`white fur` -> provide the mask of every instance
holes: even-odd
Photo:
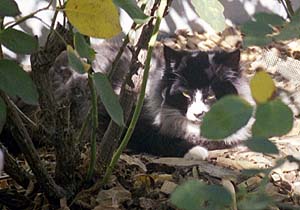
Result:
[[[213,61],[213,59],[215,55],[214,53],[209,53],[208,55],[209,63],[211,64],[215,63]]]
[[[203,147],[199,146],[194,146],[196,147],[191,148],[184,156],[185,159],[192,160],[190,159],[195,160],[206,160],[208,158],[208,154],[209,154],[207,149]]]
[[[186,124],[186,132],[185,130],[186,135],[190,136],[194,136],[199,137],[200,135],[200,124],[193,123],[189,121]]]
[[[242,77],[234,81],[233,84],[237,90],[240,97],[242,97],[244,99],[253,106],[256,104],[253,98],[252,97],[250,88],[249,83],[246,78]]]
[[[192,102],[188,107],[186,114],[187,119],[191,121],[198,121],[200,120],[199,117],[196,116],[199,115],[199,114],[208,112],[209,108],[209,106],[204,103],[203,100],[203,95],[201,91],[199,90],[197,90],[195,94],[194,100]]]

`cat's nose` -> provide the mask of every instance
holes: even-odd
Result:
[[[202,112],[198,113],[194,113],[194,116],[199,119],[203,117],[205,113],[203,110]]]

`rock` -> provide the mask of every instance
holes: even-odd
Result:
[[[172,193],[175,189],[177,186],[177,184],[173,182],[169,181],[165,181],[162,186],[160,190],[161,192],[166,194],[168,195]]]

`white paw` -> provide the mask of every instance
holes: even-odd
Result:
[[[208,150],[205,148],[200,146],[196,146],[192,148],[184,155],[184,158],[191,160],[204,160],[208,158]]]

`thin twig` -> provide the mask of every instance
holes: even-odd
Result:
[[[291,2],[288,0],[280,0],[280,1],[284,8],[287,14],[287,16],[290,20],[291,18],[294,14],[293,7],[292,9]]]
[[[61,35],[60,33],[55,30],[53,32],[57,35],[60,40],[65,44],[66,47],[68,44],[65,40]],[[35,16],[33,18],[37,19],[38,20],[50,29],[51,26],[44,21],[42,19]],[[48,44],[49,42],[48,38],[49,40],[51,36],[49,33],[49,37],[48,35],[47,39]],[[48,45],[46,45],[45,44],[45,49],[47,49],[46,47],[48,47]]]
[[[53,0],[50,0],[49,4],[45,7],[37,10],[32,13],[29,14],[25,16],[19,18],[18,20],[6,23],[4,26],[4,28],[12,28],[17,25],[27,20],[28,19],[33,17],[38,13],[42,11],[47,10],[51,7]],[[11,24],[13,25],[10,25]]]
[[[50,28],[50,31],[47,37],[47,39],[45,44],[45,48],[47,49],[50,37],[53,32],[55,33],[55,28],[54,30],[56,20],[58,15],[58,12],[60,11],[56,10],[55,11],[55,12],[53,16],[52,21]]]
[[[91,108],[90,108],[86,117],[80,130],[79,133],[77,140],[77,144],[78,143],[82,142],[85,131],[90,120],[92,113],[92,112]]]
[[[164,12],[167,6],[167,0],[162,0],[157,11],[157,17],[150,40],[148,46],[147,57],[146,57],[144,73],[142,82],[140,95],[139,95],[136,107],[134,111],[132,119],[125,135],[119,147],[115,153],[114,154],[112,160],[107,168],[106,172],[102,181],[102,183],[106,183],[108,180],[121,154],[126,147],[132,134],[142,109],[142,107],[144,100],[146,87],[148,78],[152,53],[157,37],[159,29],[160,24],[164,14]]]
[[[285,0],[286,5],[291,16],[294,16],[294,12],[291,1],[289,0]]]
[[[94,84],[93,79],[93,75],[90,73],[88,73],[88,82],[90,89],[92,97],[92,108],[91,112],[92,120],[92,126],[91,143],[91,147],[90,164],[88,169],[86,181],[90,181],[93,175],[95,167],[96,161],[96,137],[97,137],[96,133],[98,126],[98,110],[97,99],[97,95]]]
[[[34,122],[21,110],[19,108],[13,101],[11,101],[11,105],[14,106],[15,110],[16,109],[23,119],[30,123],[30,124],[36,128],[37,127],[38,127],[36,123]]]

